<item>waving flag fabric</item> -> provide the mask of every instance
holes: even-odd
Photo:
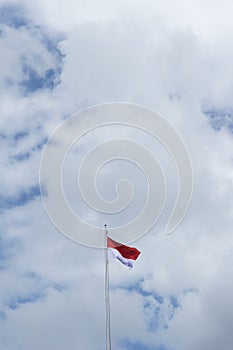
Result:
[[[137,249],[136,248],[127,246],[115,241],[108,237],[107,239],[107,243],[109,255],[113,257],[118,259],[120,261],[125,265],[131,268],[133,267],[133,261],[137,259],[141,252]]]

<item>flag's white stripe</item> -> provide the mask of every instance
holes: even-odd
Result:
[[[113,248],[108,248],[108,251],[109,257],[116,258],[120,261],[125,265],[129,267],[130,268],[134,267],[133,266],[133,261],[130,259],[124,258],[118,250]]]

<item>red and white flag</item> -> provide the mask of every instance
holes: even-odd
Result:
[[[109,256],[112,257],[116,258],[120,261],[125,265],[132,269],[133,266],[133,261],[137,259],[141,252],[137,249],[136,248],[127,246],[117,242],[108,237],[107,240],[107,244]]]

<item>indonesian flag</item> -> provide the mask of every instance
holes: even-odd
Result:
[[[108,252],[110,257],[112,257],[116,258],[120,261],[125,265],[132,269],[133,266],[133,261],[137,259],[141,252],[137,249],[136,248],[127,246],[117,242],[108,237],[107,240]]]

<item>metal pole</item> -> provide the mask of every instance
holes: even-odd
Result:
[[[105,297],[106,317],[106,350],[111,350],[111,341],[110,322],[110,311],[109,292],[109,268],[108,251],[108,247],[107,243],[108,235],[107,226],[105,223],[104,227],[105,231]]]

